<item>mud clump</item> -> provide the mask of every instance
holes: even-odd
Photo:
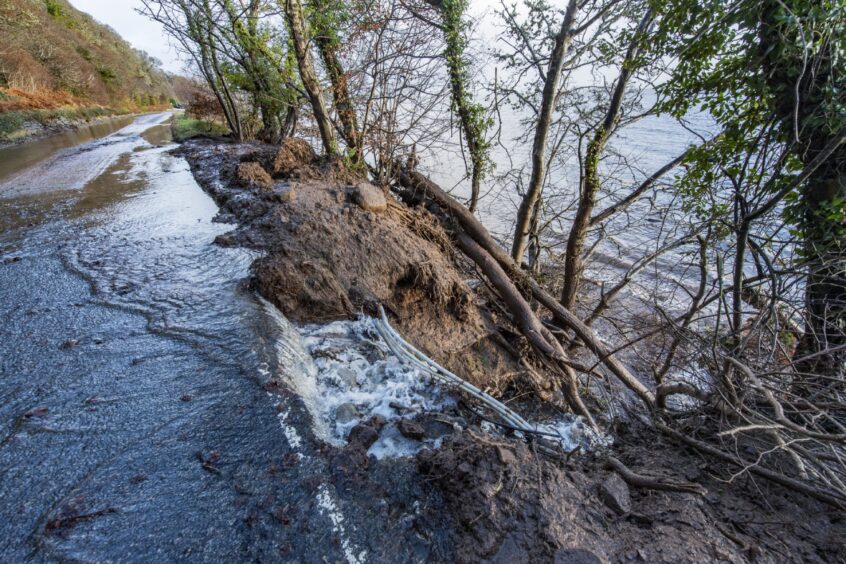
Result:
[[[266,170],[257,162],[243,162],[238,165],[237,172],[237,178],[241,186],[248,188],[256,188],[264,190],[268,190],[272,188],[273,184],[273,180]]]
[[[274,156],[271,171],[274,176],[284,176],[291,175],[294,171],[303,166],[311,164],[317,160],[317,156],[313,148],[304,140],[296,138],[287,138],[283,142]]]

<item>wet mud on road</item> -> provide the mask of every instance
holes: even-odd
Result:
[[[162,561],[187,560],[407,561],[435,558],[445,550],[436,525],[439,501],[421,488],[413,463],[370,464],[362,454],[325,446],[314,438],[307,409],[284,385],[304,353],[295,330],[270,314],[243,282],[256,253],[242,249],[226,249],[211,245],[215,237],[233,227],[212,222],[218,209],[196,184],[184,160],[170,154],[172,147],[155,128],[162,119],[136,122],[134,128],[61,154],[4,192],[0,205],[0,512],[0,553],[4,560]],[[291,354],[280,357],[280,341]]]

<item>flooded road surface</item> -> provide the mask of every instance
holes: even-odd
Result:
[[[423,560],[429,547],[414,531],[399,532],[373,518],[375,500],[356,502],[356,491],[340,491],[335,469],[312,434],[309,414],[298,397],[275,386],[272,381],[300,373],[308,361],[294,329],[243,286],[254,255],[242,249],[224,249],[211,244],[215,237],[233,227],[211,222],[218,209],[195,182],[184,160],[169,153],[165,114],[142,117],[116,134],[60,152],[0,186],[0,527],[0,560],[163,561],[301,560],[310,562]],[[401,506],[393,506],[391,523],[407,523]]]
[[[72,148],[109,135],[135,122],[136,118],[129,116],[121,116],[70,130],[41,139],[0,149],[0,182],[16,173],[26,169],[54,155],[64,149]]]

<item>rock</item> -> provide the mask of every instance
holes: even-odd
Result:
[[[337,370],[337,374],[340,379],[350,388],[358,388],[358,377],[357,372],[347,367],[342,367]]]
[[[619,514],[625,514],[631,512],[631,503],[630,494],[628,486],[618,474],[613,473],[599,486],[599,497],[607,506]]]
[[[512,450],[501,446],[496,447],[499,460],[504,464],[511,465],[517,464],[518,460],[516,456]]]
[[[556,564],[600,564],[602,561],[597,555],[590,551],[579,548],[564,548],[556,551],[553,562]]]
[[[366,451],[379,437],[379,435],[386,422],[384,418],[380,416],[373,416],[355,426],[350,432],[347,438],[349,447],[353,450],[357,450]]]
[[[281,190],[273,192],[271,199],[279,203],[288,203],[296,198],[296,191],[291,187],[289,186]]]
[[[379,431],[373,427],[364,423],[360,423],[351,430],[348,436],[348,444],[352,447],[366,451],[368,449],[379,439]]]
[[[430,414],[421,414],[416,419],[424,428],[426,438],[431,439],[437,439],[453,433],[456,429],[457,422],[450,423]],[[440,417],[446,419],[445,415]]]
[[[237,245],[237,241],[234,232],[229,232],[217,236],[214,240],[214,244],[223,247],[232,247]]]
[[[336,408],[335,415],[336,422],[342,425],[346,424],[359,418],[359,413],[357,407],[351,403],[345,403]]]
[[[517,540],[516,535],[510,533],[502,543],[494,557],[490,560],[491,564],[505,564],[526,563],[530,562],[529,555]]]
[[[257,188],[263,190],[269,190],[273,185],[273,180],[266,170],[257,162],[243,162],[238,165],[237,176],[238,181],[242,186],[250,188]]]
[[[353,187],[351,194],[353,202],[366,211],[377,213],[382,213],[386,211],[387,207],[387,200],[382,190],[367,182],[360,182]]]
[[[407,438],[418,441],[423,439],[425,435],[425,429],[418,422],[408,419],[401,419],[398,424],[397,427],[400,433]]]

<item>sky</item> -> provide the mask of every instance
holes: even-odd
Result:
[[[137,13],[136,9],[141,6],[141,0],[69,0],[74,7],[93,16],[97,20],[113,28],[127,41],[135,48],[143,50],[161,61],[164,69],[170,72],[182,73],[184,69],[184,63],[179,60],[176,51],[169,45],[169,41],[162,28],[159,24]]]

